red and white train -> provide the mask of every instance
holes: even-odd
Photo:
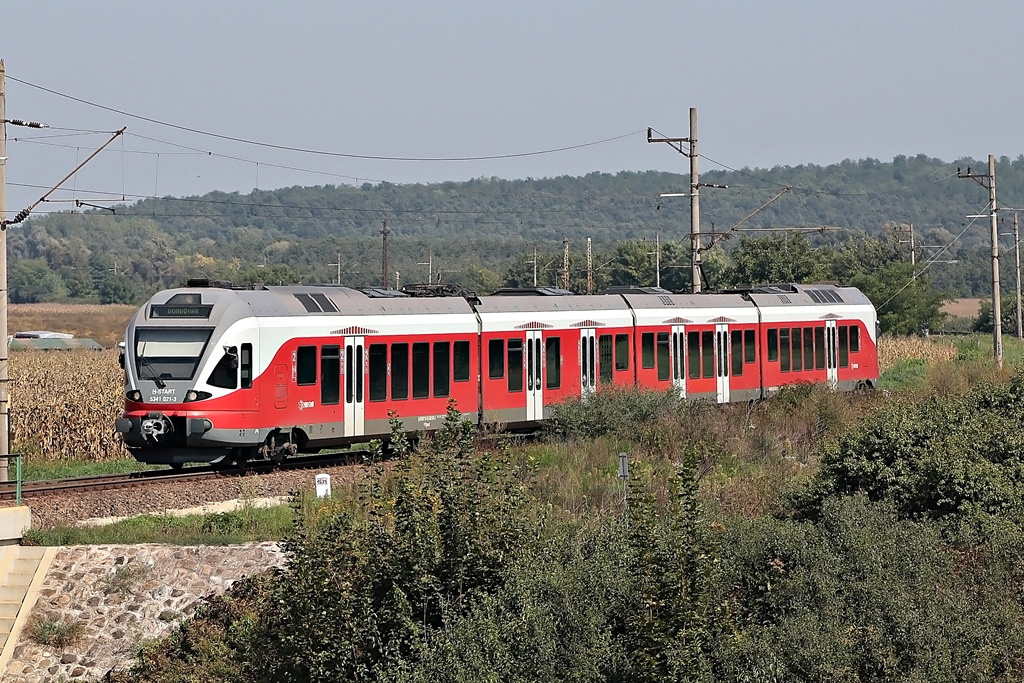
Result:
[[[489,296],[410,296],[404,292],[325,286],[271,286],[256,290],[225,288],[194,280],[188,287],[159,292],[136,313],[126,330],[124,363],[126,382],[125,412],[115,426],[138,461],[181,466],[184,462],[273,458],[368,440],[390,434],[388,411],[395,411],[409,432],[438,429],[451,398],[475,424],[501,423],[515,429],[536,425],[549,416],[553,405],[611,387],[639,386],[654,390],[674,390],[688,399],[728,402],[756,400],[795,383],[821,383],[843,391],[876,386],[878,376],[875,309],[858,289],[831,285],[781,285],[724,293],[678,294],[652,288],[579,296],[557,289],[503,291]]]

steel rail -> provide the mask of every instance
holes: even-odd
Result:
[[[48,480],[23,481],[21,485],[22,498],[62,493],[109,490],[113,489],[146,486],[188,480],[197,480],[205,478],[232,477],[268,474],[276,471],[313,468],[339,464],[356,464],[357,459],[350,453],[335,453],[326,455],[317,455],[289,459],[280,464],[269,461],[246,462],[243,466],[226,468],[211,466],[190,467],[183,470],[161,469],[140,471],[120,474],[98,475]],[[16,482],[0,482],[0,500],[14,500],[16,496]]]

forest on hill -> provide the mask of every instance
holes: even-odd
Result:
[[[44,214],[9,228],[10,298],[20,302],[66,300],[136,303],[158,289],[177,285],[194,276],[240,283],[341,282],[355,287],[381,285],[381,230],[385,220],[390,230],[388,284],[444,280],[482,292],[507,284],[532,284],[535,259],[539,283],[562,283],[563,239],[570,243],[570,285],[578,291],[585,283],[587,239],[592,240],[596,287],[619,284],[654,285],[659,251],[663,287],[688,288],[690,204],[685,197],[660,198],[660,194],[687,191],[689,175],[651,171],[521,180],[489,178],[433,184],[294,187],[243,194],[215,192],[199,197],[160,197],[100,210]],[[709,170],[699,180],[729,187],[701,189],[701,215],[707,277],[712,288],[751,283],[736,262],[737,251],[761,237],[807,246],[814,255],[821,251],[823,267],[803,276],[847,278],[853,275],[830,267],[834,254],[866,240],[909,262],[909,226],[914,226],[918,272],[924,270],[930,287],[939,296],[984,296],[989,290],[988,221],[964,218],[987,210],[988,192],[976,182],[957,178],[957,169],[985,170],[985,162],[965,159],[950,163],[921,155],[882,162],[874,159],[767,169]],[[1000,206],[1020,206],[1024,200],[1024,156],[997,161]],[[1004,287],[1012,287],[1012,255],[1004,260]],[[1004,254],[1012,254],[1012,236],[1001,237]]]

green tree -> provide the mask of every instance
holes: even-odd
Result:
[[[17,260],[12,264],[8,273],[8,288],[10,299],[13,303],[32,303],[58,300],[67,295],[67,289],[59,275],[51,270],[44,259]]]
[[[140,295],[139,290],[134,281],[125,276],[109,272],[100,283],[98,289],[100,303],[105,304],[129,304],[136,303]]]
[[[803,235],[796,233],[789,233],[779,236],[760,239],[741,237],[739,244],[732,253],[732,266],[727,276],[733,285],[757,285],[775,283],[806,283],[827,280],[832,270],[832,252],[826,249],[814,249]]]
[[[73,299],[88,299],[94,297],[97,293],[94,281],[90,272],[84,268],[63,267],[60,271],[60,275],[68,291],[68,296]]]
[[[991,299],[983,299],[980,303],[980,308],[978,317],[976,318],[972,327],[974,332],[983,333],[993,333],[993,307]],[[1003,331],[1015,329],[1016,325],[1016,303],[1015,299],[1008,298],[1001,301],[1001,326]]]

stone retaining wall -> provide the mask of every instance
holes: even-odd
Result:
[[[237,580],[274,566],[283,566],[284,556],[275,542],[240,546],[175,546],[153,545],[114,546],[73,546],[60,549],[50,567],[32,611],[30,624],[24,629],[9,664],[0,679],[9,683],[32,683],[54,680],[96,679],[114,667],[129,665],[141,641],[165,635],[183,619],[191,616],[201,597],[221,593]],[[75,643],[60,650],[39,645],[33,639],[33,623],[78,624],[79,636]]]

